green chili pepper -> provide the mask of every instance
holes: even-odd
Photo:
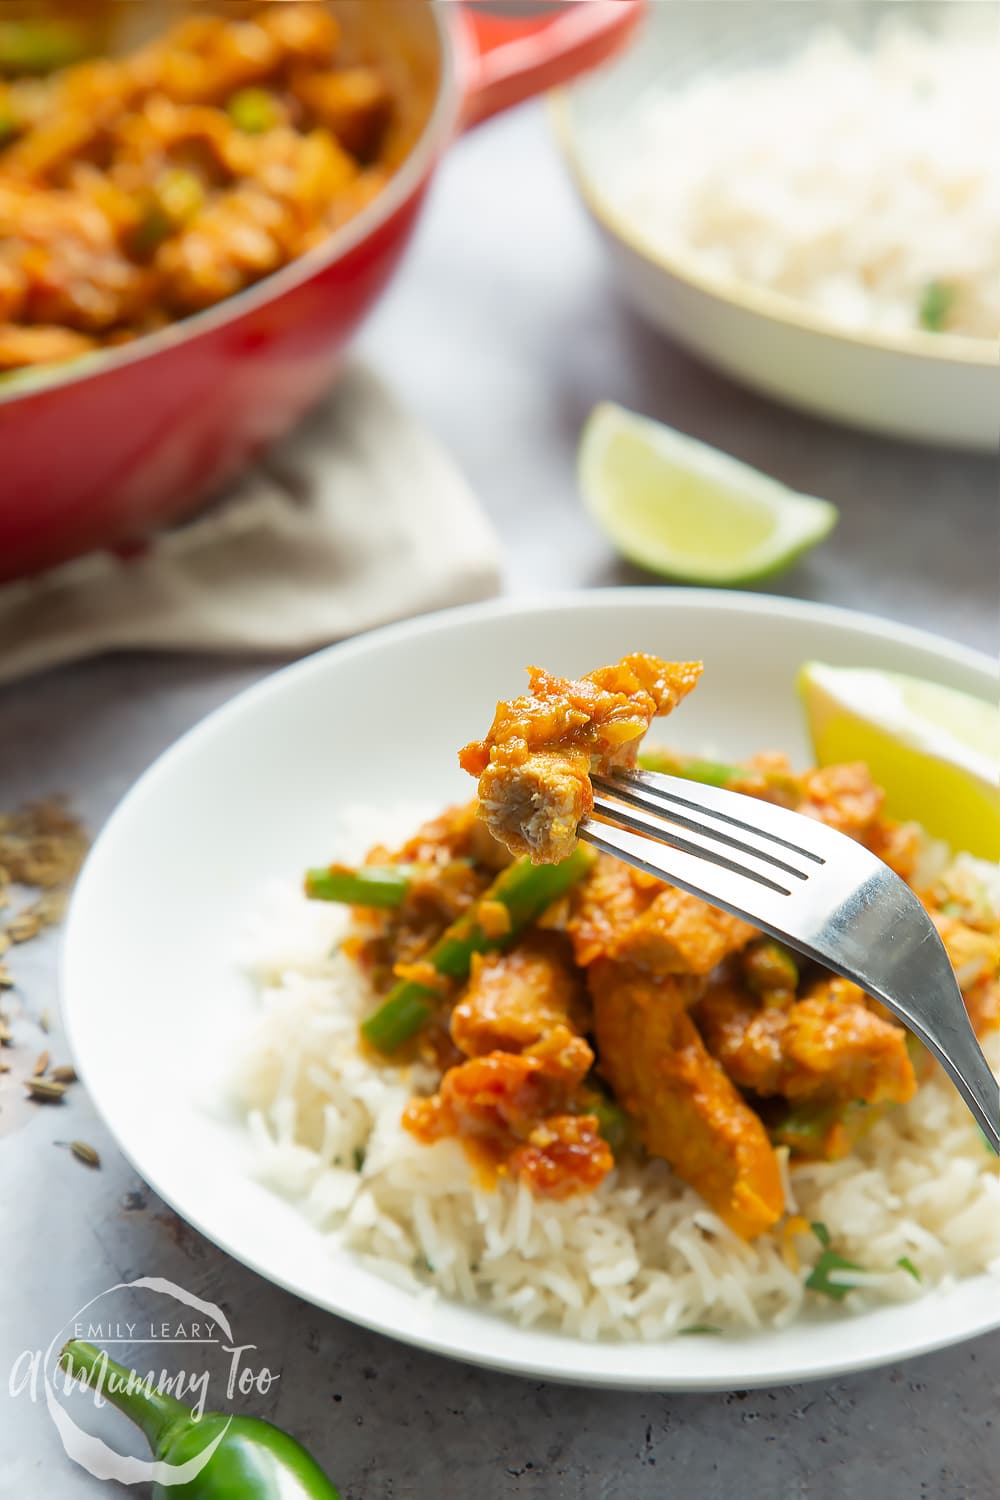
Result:
[[[593,854],[582,844],[563,862],[553,865],[533,865],[525,858],[505,868],[469,911],[451,925],[424,958],[445,981],[463,981],[468,977],[473,954],[505,948],[555,900],[564,894],[592,866]],[[364,1022],[361,1029],[366,1040],[381,1052],[391,1053],[419,1031],[430,1015],[440,996],[437,988],[404,979],[395,986],[379,1009]],[[483,903],[504,905],[510,920],[509,930],[501,936],[493,936],[480,925],[478,914]]]
[[[335,864],[325,868],[310,869],[305,876],[305,893],[309,898],[366,907],[391,908],[401,906],[418,867],[412,865],[364,866],[356,869]]]
[[[158,1393],[135,1373],[110,1360],[102,1350],[78,1340],[66,1344],[58,1362],[70,1374],[82,1378],[141,1428],[158,1461],[179,1467],[198,1457],[215,1440],[219,1443],[206,1464],[192,1480],[174,1485],[153,1484],[152,1500],[340,1500],[340,1494],[299,1442],[263,1420],[209,1412],[197,1419],[190,1409],[169,1395]]]

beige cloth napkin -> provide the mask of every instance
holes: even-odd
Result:
[[[140,555],[124,561],[108,553],[93,554],[35,578],[0,586],[0,683],[53,665],[115,649],[162,649],[236,652],[303,651],[390,620],[490,596],[500,588],[499,549],[492,528],[450,457],[366,368],[353,365],[324,404],[200,517],[160,536]]]

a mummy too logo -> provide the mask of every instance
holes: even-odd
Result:
[[[207,1411],[224,1409],[239,1396],[266,1395],[279,1375],[254,1360],[256,1345],[238,1343],[224,1310],[165,1279],[152,1277],[114,1285],[91,1300],[62,1326],[45,1349],[26,1349],[16,1357],[7,1380],[10,1397],[44,1402],[68,1456],[95,1478],[131,1485],[151,1482],[167,1488],[190,1483],[207,1466],[227,1431],[213,1426],[213,1438],[183,1464],[124,1453],[77,1424],[120,1398],[168,1395],[188,1406],[196,1423]],[[80,1340],[103,1352],[87,1369],[75,1362],[68,1370],[60,1363],[60,1354],[69,1340]],[[90,1406],[75,1400],[71,1416],[68,1402],[81,1388],[89,1393]]]

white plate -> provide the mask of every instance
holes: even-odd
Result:
[[[825,20],[832,20],[864,41],[883,13],[898,9],[893,0],[848,7],[840,3],[747,5],[740,0],[718,0],[710,5],[650,4],[640,40],[612,65],[553,98],[557,134],[575,182],[601,236],[623,292],[645,318],[727,373],[770,396],[827,417],[894,436],[994,452],[997,446],[998,351],[995,341],[916,331],[902,335],[845,331],[805,304],[773,290],[708,272],[697,254],[664,250],[617,210],[613,186],[621,164],[620,122],[640,96],[680,86],[702,70],[756,63],[788,54]],[[910,8],[915,22],[934,17],[934,6]]]
[[[917,673],[986,697],[996,693],[990,661],[969,650],[872,618],[794,601],[693,590],[650,590],[571,594],[538,603],[500,601],[407,622],[329,649],[262,682],[198,725],[147,772],[113,815],[85,866],[71,907],[64,951],[64,1004],[74,1056],[98,1108],[135,1169],[188,1221],[236,1258],[306,1300],[394,1337],[454,1357],[515,1372],[601,1386],[678,1389],[767,1385],[858,1369],[939,1347],[1000,1326],[998,1283],[980,1277],[916,1304],[808,1323],[753,1337],[682,1338],[666,1344],[586,1344],[548,1332],[527,1331],[457,1304],[422,1300],[385,1283],[344,1255],[334,1260],[305,1220],[247,1175],[245,1138],[235,1124],[203,1103],[251,1011],[251,995],[232,963],[232,938],[254,888],[322,859],[339,800],[467,797],[472,783],[457,768],[456,748],[489,721],[496,699],[522,689],[527,662],[575,674],[635,649],[707,661],[703,683],[671,724],[671,740],[692,750],[710,746],[733,756],[775,746],[804,761],[808,755],[793,685],[797,666],[806,657]]]

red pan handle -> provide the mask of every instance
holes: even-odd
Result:
[[[455,6],[463,68],[463,126],[471,126],[534,95],[565,82],[612,56],[632,33],[641,16],[644,0],[567,0],[558,10],[525,15],[492,13],[463,6]]]

